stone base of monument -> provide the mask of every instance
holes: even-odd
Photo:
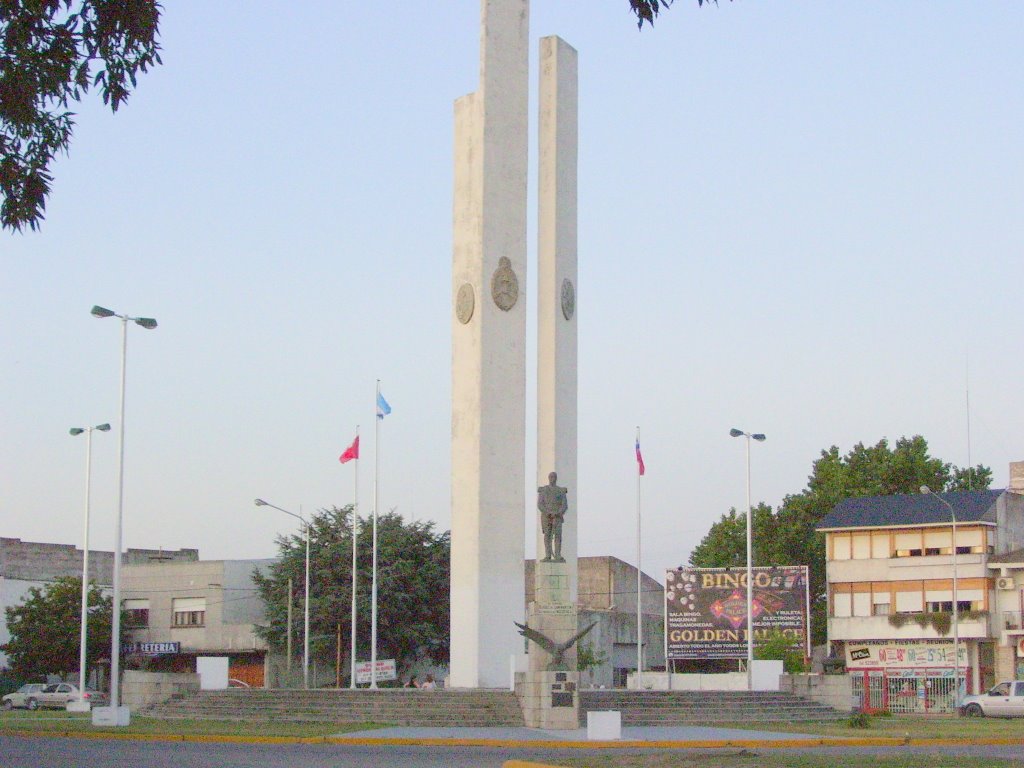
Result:
[[[578,685],[579,673],[566,671],[531,671],[525,673],[525,678],[517,688],[517,692],[527,727],[551,730],[576,730],[579,726],[579,700]]]
[[[556,730],[575,729],[579,727],[579,674],[576,670],[577,653],[574,646],[563,651],[559,660],[554,659],[550,653],[536,643],[529,643],[529,667],[520,691],[520,701],[527,727]],[[530,602],[526,624],[556,644],[562,644],[571,640],[578,631],[576,606],[571,602],[568,566],[563,562],[553,562],[540,560],[535,567],[535,601]]]

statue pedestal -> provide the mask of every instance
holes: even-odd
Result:
[[[525,681],[516,689],[527,727],[549,730],[574,730],[580,727],[579,720],[579,700],[578,687],[579,673],[575,671],[539,671],[530,669],[525,675]]]
[[[577,656],[575,645],[564,652],[560,664],[555,664],[551,654],[535,643],[529,643],[529,668],[519,695],[527,727],[555,730],[575,729],[579,727],[579,708]],[[555,643],[563,643],[573,638],[577,631],[577,608],[570,600],[570,575],[567,563],[540,560],[535,565],[535,600],[529,606],[527,623],[529,627],[538,631]]]

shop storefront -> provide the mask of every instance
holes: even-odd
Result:
[[[847,643],[846,648],[846,666],[852,681],[854,694],[862,711],[886,711],[894,713],[953,713],[956,709],[956,668],[952,641],[865,641]],[[974,671],[969,667],[966,643],[960,646],[959,670],[961,695],[976,690],[973,680]]]

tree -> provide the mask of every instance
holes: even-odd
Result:
[[[755,660],[778,660],[783,661],[783,671],[787,674],[795,674],[802,673],[807,671],[804,655],[804,651],[801,645],[794,646],[793,639],[782,632],[777,630],[772,630],[765,637],[760,639],[755,650]]]
[[[11,638],[0,650],[7,654],[12,671],[22,679],[78,671],[80,651],[81,578],[63,577],[41,589],[32,587],[21,604],[6,608],[6,619]],[[96,584],[91,584],[88,596],[88,620],[87,659],[93,663],[99,658],[109,658],[111,645],[111,597],[103,596]]]
[[[786,497],[776,512],[761,503],[755,509],[753,520],[754,544],[753,565],[809,565],[812,612],[812,640],[817,643],[824,642],[826,630],[825,581],[825,537],[815,529],[823,518],[844,498],[919,492],[921,486],[926,485],[937,491],[946,491],[988,488],[992,478],[991,469],[981,465],[962,469],[929,455],[927,442],[923,437],[900,438],[891,449],[886,438],[871,447],[859,442],[844,456],[835,445],[823,451],[813,465],[806,489]],[[691,554],[690,563],[697,567],[723,567],[745,564],[745,515],[732,510],[715,523]]]
[[[37,230],[43,217],[52,178],[49,168],[56,154],[68,151],[74,123],[68,102],[81,100],[92,86],[100,86],[104,103],[116,112],[137,82],[137,74],[161,62],[157,37],[161,5],[155,0],[0,0],[0,188],[3,198],[0,215],[1,227],[19,232],[25,225]]]
[[[638,25],[641,29],[645,20],[652,26],[655,18],[659,15],[661,10],[666,9],[672,4],[674,0],[630,0],[631,9],[638,19]],[[697,0],[699,6],[703,6],[704,2],[710,3],[713,0]],[[714,1],[717,6],[717,0]]]
[[[450,533],[436,533],[433,521],[406,521],[393,512],[378,516],[378,658],[395,658],[401,673],[423,658],[442,664],[448,660],[449,636]],[[344,670],[349,668],[348,655],[351,626],[351,586],[352,506],[318,511],[311,519],[310,655],[333,665],[339,625],[343,640]],[[271,567],[268,577],[255,572],[253,578],[267,607],[268,624],[257,631],[278,651],[287,645],[288,578],[297,596],[304,594],[305,542],[302,534],[278,539],[280,560]],[[370,658],[371,573],[372,569],[372,521],[359,519],[357,656],[365,661]],[[301,621],[294,629],[295,647],[301,647]]]

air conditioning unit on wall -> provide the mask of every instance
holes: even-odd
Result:
[[[1001,577],[996,579],[996,588],[999,590],[1011,590],[1015,589],[1014,579],[1011,577]]]

